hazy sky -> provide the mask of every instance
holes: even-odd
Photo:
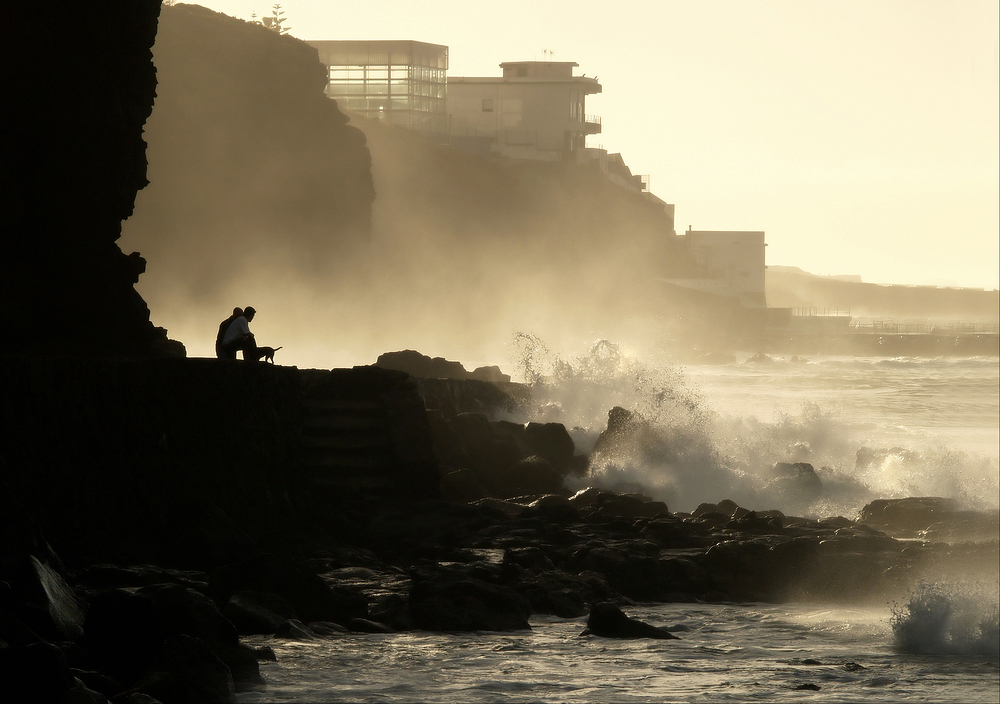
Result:
[[[604,94],[588,97],[586,112],[602,116],[603,133],[589,138],[588,144],[621,153],[634,174],[649,174],[653,193],[676,206],[676,230],[765,230],[768,263],[797,266],[817,274],[860,274],[867,282],[1000,287],[1000,88],[1000,4],[993,0],[629,0],[527,1],[438,0],[428,3],[394,0],[287,0],[281,3],[291,35],[303,39],[409,39],[448,45],[451,76],[499,76],[501,61],[546,60],[578,62],[577,74],[599,77]],[[199,4],[242,19],[271,14],[271,4],[256,0],[207,0]]]

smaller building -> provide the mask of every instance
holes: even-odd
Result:
[[[696,267],[694,274],[691,278],[671,280],[671,283],[729,298],[736,298],[745,307],[765,307],[765,249],[764,232],[754,231],[695,231],[690,229],[678,238],[678,243],[687,249]]]
[[[449,77],[448,82],[447,112],[450,118],[450,133],[454,142],[470,144],[478,140],[487,145],[492,154],[509,158],[556,161],[585,161],[586,136],[602,132],[600,118],[586,113],[585,96],[601,92],[602,88],[596,78],[573,75],[573,69],[579,65],[574,62],[527,61],[501,63],[502,77]]]
[[[328,74],[326,94],[343,108],[373,119],[419,131],[441,134],[447,133],[446,95],[447,89],[448,47],[410,40],[330,41],[306,41],[317,50],[320,62],[326,65]]]

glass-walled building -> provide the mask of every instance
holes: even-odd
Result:
[[[327,95],[336,100],[342,108],[391,124],[426,132],[447,133],[446,95],[449,47],[409,40],[390,41],[374,40],[369,41],[308,41],[309,45],[317,49],[320,62],[326,65],[328,73]]]

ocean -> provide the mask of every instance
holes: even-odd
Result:
[[[913,584],[907,597],[866,603],[702,604],[640,604],[624,609],[629,615],[676,631],[679,641],[621,641],[580,635],[587,620],[533,616],[531,632],[442,634],[433,633],[349,634],[301,642],[255,636],[247,642],[272,646],[278,660],[260,665],[269,690],[238,695],[245,702],[632,702],[861,701],[1000,702],[1000,634],[997,629],[1000,586],[993,575],[985,582],[944,574],[934,581]],[[741,357],[729,364],[681,366],[652,354],[643,357],[604,340],[574,357],[554,355],[535,339],[523,338],[517,355],[520,377],[534,387],[532,419],[565,422],[581,451],[590,451],[607,422],[607,410],[618,404],[652,421],[666,441],[623,458],[595,459],[590,476],[578,482],[618,490],[639,490],[667,503],[671,511],[691,511],[700,503],[731,499],[749,509],[778,509],[789,515],[855,517],[868,500],[912,496],[946,496],[973,510],[995,510],[1000,502],[1000,364],[996,358],[897,359],[846,357]],[[821,492],[797,493],[769,477],[770,466],[776,461],[811,462],[822,483]]]

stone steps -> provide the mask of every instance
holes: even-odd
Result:
[[[302,441],[304,471],[309,482],[318,487],[337,487],[368,490],[390,488],[395,461],[391,433],[384,407],[376,400],[350,400],[331,398],[308,398],[303,403],[303,430]]]

